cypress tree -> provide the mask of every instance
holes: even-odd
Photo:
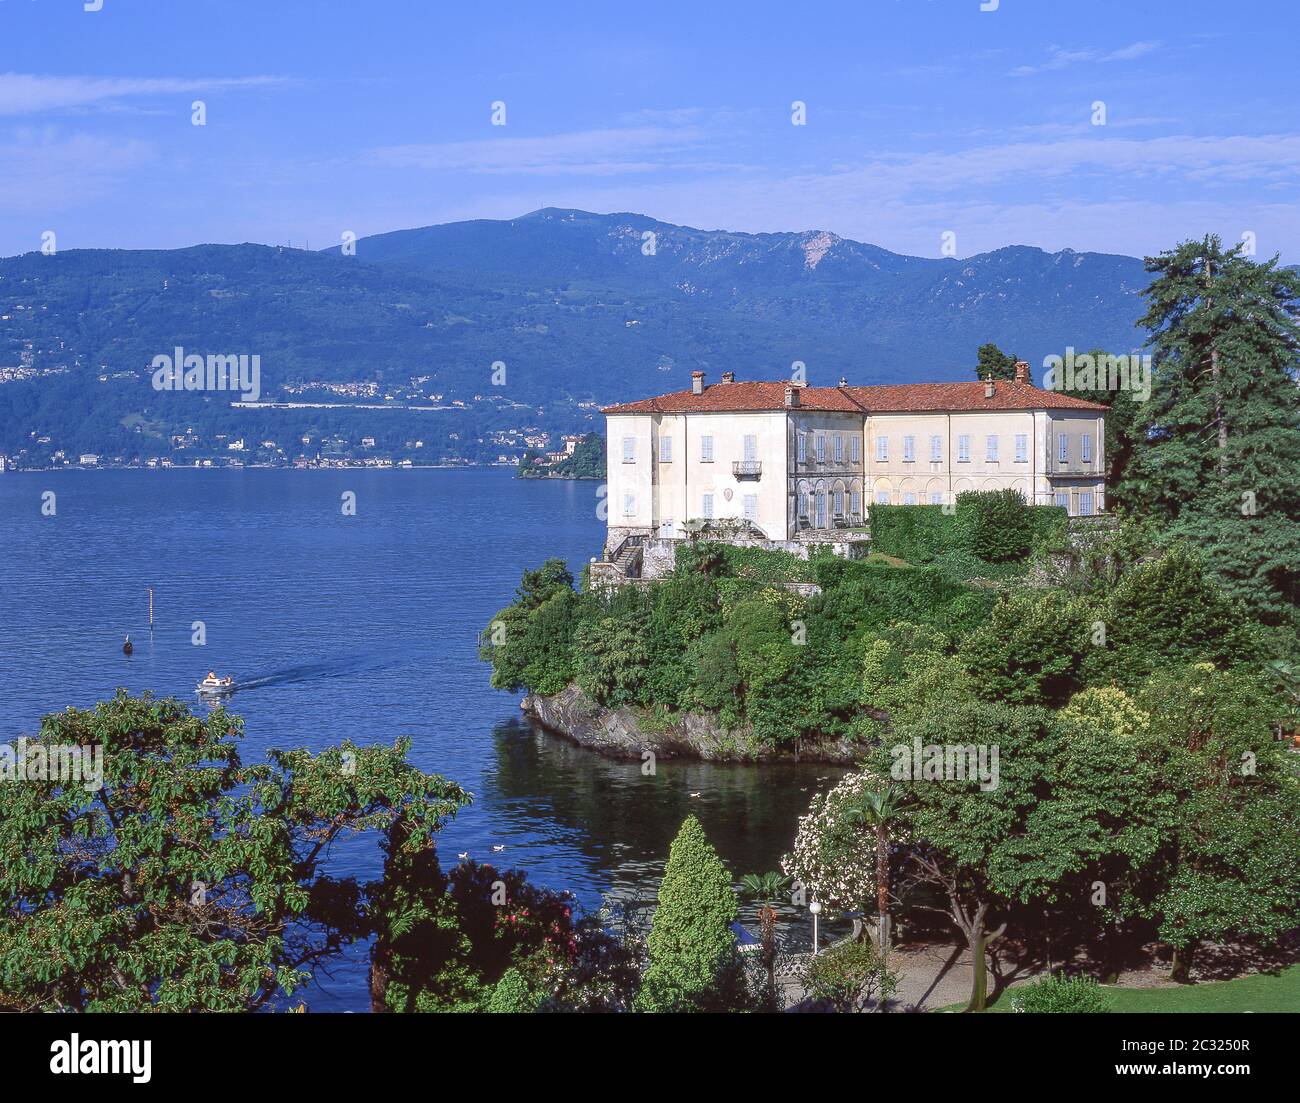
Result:
[[[671,846],[648,941],[649,963],[637,1003],[641,1010],[654,1012],[705,1010],[725,1004],[735,958],[735,938],[730,926],[737,917],[737,904],[730,875],[695,817],[688,815]]]

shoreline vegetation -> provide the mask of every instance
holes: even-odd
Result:
[[[580,479],[601,480],[606,477],[606,450],[604,437],[596,433],[588,433],[576,438],[566,438],[573,446],[571,451],[546,453],[531,449],[524,452],[517,466],[518,478],[525,479],[555,478],[576,480]]]
[[[480,656],[492,665],[493,686],[526,693],[522,707],[539,726],[612,757],[638,757],[644,753],[736,762],[819,761],[849,764],[866,759],[905,717],[970,699],[1061,711],[1084,699],[1124,699],[1160,670],[1200,663],[1261,675],[1285,655],[1290,632],[1258,625],[1218,584],[1200,557],[1184,543],[1160,550],[1137,524],[1072,524],[1059,507],[1027,507],[1014,491],[964,494],[950,512],[939,506],[876,506],[871,520],[872,556],[851,562],[816,547],[807,561],[781,551],[688,541],[680,545],[674,572],[663,580],[606,590],[574,578],[559,559],[524,574],[515,602],[498,613],[480,636]],[[795,582],[820,592],[795,593]]]

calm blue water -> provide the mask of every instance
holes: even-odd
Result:
[[[492,690],[476,651],[476,633],[512,596],[522,570],[550,556],[564,557],[574,572],[600,548],[603,531],[593,482],[518,481],[505,469],[389,471],[172,470],[0,474],[0,740],[35,731],[43,714],[69,706],[88,707],[120,687],[194,699],[193,684],[210,669],[260,683],[233,696],[229,707],[246,721],[245,761],[259,761],[268,747],[326,747],[348,737],[363,744],[411,735],[415,765],[458,780],[476,799],[440,836],[440,856],[450,866],[458,852],[524,870],[537,882],[574,891],[589,909],[608,891],[626,899],[653,899],[671,838],[687,812],[697,813],[735,875],[775,868],[812,793],[838,772],[824,767],[749,767],[662,763],[655,778],[642,777],[638,764],[611,761],[521,724],[517,696]],[[313,1010],[366,1010],[365,947],[356,947],[305,994]],[[376,839],[336,847],[330,871],[370,879],[380,868]],[[41,516],[41,495],[56,493],[57,516]],[[343,491],[357,494],[357,516],[342,516]],[[207,645],[191,645],[191,623],[206,624]],[[147,627],[147,588],[154,588],[154,634]],[[127,631],[137,648],[129,659],[120,652]]]

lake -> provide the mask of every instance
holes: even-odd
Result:
[[[727,766],[661,761],[656,777],[642,777],[639,764],[612,761],[522,723],[518,696],[490,689],[488,667],[477,659],[477,632],[511,599],[522,571],[552,556],[565,558],[574,574],[602,545],[596,483],[515,479],[509,468],[391,470],[122,470],[0,474],[0,666],[7,682],[0,698],[0,740],[35,732],[42,715],[72,705],[86,708],[121,687],[196,701],[193,684],[210,669],[260,683],[233,696],[229,708],[245,720],[244,760],[259,762],[268,747],[320,749],[348,738],[363,744],[411,736],[413,764],[461,782],[476,799],[439,837],[440,857],[449,866],[457,853],[526,871],[539,884],[574,891],[589,910],[609,891],[622,899],[653,899],[672,837],[687,813],[696,813],[734,875],[775,868],[812,793],[833,783],[840,771],[818,765]],[[359,945],[302,994],[313,1010],[366,1010],[366,948]],[[370,879],[379,869],[377,838],[337,846],[330,871]],[[42,494],[55,493],[56,516],[42,516]],[[191,643],[194,621],[205,623],[206,645]],[[356,495],[355,517],[340,509],[345,491]],[[153,587],[154,631],[148,631],[148,588]],[[126,658],[120,644],[129,631],[136,653]]]

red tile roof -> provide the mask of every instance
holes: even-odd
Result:
[[[610,414],[708,412],[735,412],[777,410],[784,408],[784,397],[787,384],[782,381],[749,381],[707,385],[699,396],[688,390],[603,408],[602,413]],[[861,413],[861,406],[839,388],[802,387],[800,391],[800,409]]]
[[[1106,406],[1025,383],[1003,380],[996,381],[993,398],[985,398],[983,381],[889,385],[857,387],[802,387],[798,409],[817,411],[863,412],[968,412],[982,410],[1079,409],[1106,411]],[[688,390],[603,408],[602,413],[611,414],[766,411],[784,409],[785,382],[750,381],[707,385],[699,396]]]
[[[845,388],[871,412],[967,412],[981,410],[1083,409],[1105,411],[1106,406],[1055,391],[1041,389],[1028,383],[1006,380],[995,381],[993,398],[985,398],[985,382],[976,380],[967,382],[888,385]]]

